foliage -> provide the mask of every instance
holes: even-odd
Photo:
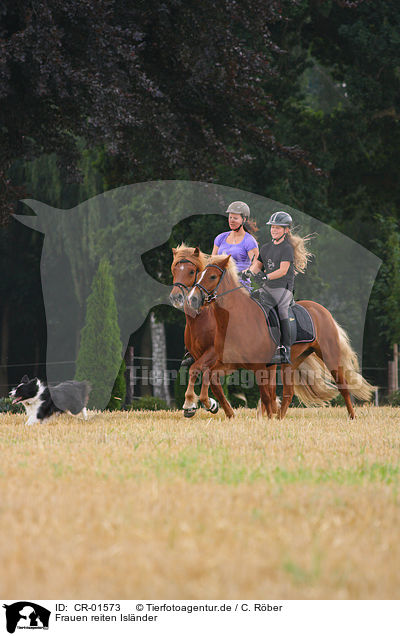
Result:
[[[387,404],[388,404],[394,407],[400,407],[400,391],[397,391],[392,393],[387,396]]]
[[[100,264],[92,284],[92,291],[87,301],[85,325],[81,333],[81,339],[77,362],[76,375],[76,380],[88,380],[93,386],[89,401],[89,408],[104,408],[108,401],[109,397],[107,390],[110,385],[110,381],[114,381],[121,367],[122,344],[119,331],[117,310],[114,293],[114,286],[109,263],[104,259]],[[103,351],[102,362],[100,367],[97,362],[97,350]]]
[[[135,400],[128,406],[129,410],[142,410],[151,411],[166,410],[170,410],[170,408],[165,400],[157,397],[149,396],[143,396]]]
[[[239,369],[225,379],[226,387],[225,392],[229,401],[233,408],[243,407],[256,408],[260,397],[259,390],[255,378],[254,373],[250,371]],[[242,399],[244,396],[245,400]]]
[[[239,3],[186,0],[145,0],[131,4],[117,0],[70,0],[39,0],[29,8],[24,0],[5,0],[0,15],[1,54],[0,77],[0,171],[6,171],[13,160],[57,151],[64,170],[71,180],[77,178],[77,136],[85,139],[91,147],[104,145],[107,150],[104,167],[110,187],[121,184],[121,180],[147,180],[157,173],[158,178],[176,177],[179,170],[197,178],[212,176],[216,161],[232,165],[249,160],[245,142],[297,159],[303,158],[299,148],[279,142],[272,130],[275,106],[270,83],[280,80],[276,62],[283,53],[272,37],[271,25],[284,21],[295,0],[245,1]]]
[[[121,410],[124,406],[124,402],[126,394],[126,381],[125,377],[126,365],[123,359],[120,368],[113,387],[110,400],[106,408],[108,410]]]
[[[22,404],[16,403],[17,404],[12,404],[12,399],[7,397],[1,397],[0,400],[0,413],[11,413],[16,414],[21,413],[25,413],[25,410]]]
[[[400,10],[392,0],[377,2],[283,2],[281,14],[276,3],[222,3],[217,5],[190,2],[142,3],[127,8],[119,2],[37,1],[34,10],[26,11],[26,2],[7,0],[1,11],[2,60],[0,68],[1,174],[15,157],[27,158],[55,151],[64,155],[47,162],[48,170],[26,163],[22,176],[13,173],[5,191],[18,184],[36,197],[60,207],[72,207],[77,201],[107,188],[143,179],[204,177],[273,198],[328,223],[379,255],[385,261],[373,290],[371,308],[366,321],[364,364],[384,367],[392,342],[399,340],[398,305],[400,296],[395,268],[399,232],[400,182],[396,174],[400,159]],[[29,303],[36,324],[42,307],[27,253],[38,258],[42,238],[35,233],[30,245],[27,231],[19,253],[23,271],[9,246],[3,268],[10,272],[10,281],[2,284],[13,296],[14,324],[30,319],[20,308]],[[210,250],[216,233],[225,229],[224,218],[195,217],[175,226],[170,243],[143,256],[147,271],[161,273],[162,282],[169,282],[170,248],[182,241]],[[61,160],[70,176],[75,178],[76,157],[82,154],[83,187],[68,187],[56,164]],[[156,308],[157,315],[184,323],[183,313]],[[392,244],[387,243],[384,220],[393,223]],[[74,279],[75,291],[85,297],[86,282]],[[23,276],[30,276],[21,298],[17,299]],[[309,169],[309,162],[323,169],[323,176]],[[318,277],[318,270],[310,268],[306,278]],[[12,247],[14,237],[7,234],[5,244]],[[299,163],[286,159],[298,153]],[[35,289],[35,298],[30,298],[28,287]],[[103,237],[112,246],[114,237]],[[142,233],[148,232],[144,218]]]
[[[400,315],[398,310],[399,306],[400,292],[400,240],[399,223],[397,219],[393,217],[383,217],[383,215],[376,215],[375,218],[377,229],[377,237],[374,242],[380,254],[384,259],[380,274],[375,287],[375,292],[372,301],[372,305],[375,310],[380,316],[380,333],[384,334],[389,344],[393,345],[400,342]]]

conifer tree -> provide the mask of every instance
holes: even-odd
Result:
[[[87,380],[91,383],[92,387],[89,403],[89,408],[96,408],[101,409],[106,407],[110,400],[110,386],[113,386],[121,365],[122,353],[122,346],[119,329],[117,308],[114,291],[114,284],[109,261],[103,259],[93,280],[91,293],[87,300],[87,304],[85,324],[82,330],[80,345],[77,361],[76,380]]]
[[[126,382],[125,377],[126,365],[123,359],[111,393],[111,397],[107,405],[106,410],[120,410],[124,407],[124,403],[126,395]]]

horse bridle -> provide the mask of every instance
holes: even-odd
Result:
[[[238,289],[243,289],[242,285],[228,290],[222,293],[218,294],[216,292],[221,283],[226,272],[226,269],[223,269],[216,264],[210,263],[204,269],[211,267],[217,268],[222,274],[215,288],[211,292],[207,290],[204,286],[199,283],[195,283],[192,288],[197,287],[200,289],[202,298],[202,303],[210,303],[218,298]]]
[[[219,286],[225,274],[226,270],[221,268],[215,264],[210,264],[205,267],[203,271],[210,267],[214,267],[218,269],[222,274],[215,288],[211,292],[207,290],[204,286],[199,283],[195,283],[192,288],[198,287],[200,289],[202,298],[202,303],[209,303],[216,299],[217,295],[215,293]]]
[[[195,269],[195,284],[196,282],[199,271],[195,264],[191,261],[188,259],[184,259],[182,260],[177,262],[176,265],[178,265],[182,263],[191,263]],[[176,282],[172,283],[172,286],[176,286],[182,290],[186,291],[188,294],[191,288],[190,286],[190,288],[184,284],[179,282]]]

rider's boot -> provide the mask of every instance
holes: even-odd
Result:
[[[190,367],[195,361],[190,352],[186,350],[180,366],[181,367]]]
[[[281,346],[279,350],[281,355],[281,364],[291,364],[291,336],[290,323],[289,319],[283,319],[279,322],[281,322]]]

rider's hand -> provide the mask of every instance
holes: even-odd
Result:
[[[266,276],[263,272],[259,271],[254,277],[255,281],[260,284],[263,283],[267,282]]]

